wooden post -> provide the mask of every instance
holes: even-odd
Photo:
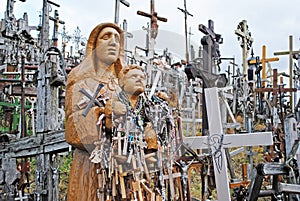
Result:
[[[293,51],[293,37],[291,34],[289,37],[289,51],[278,52],[274,52],[274,55],[277,56],[285,55],[289,55],[289,88],[293,88],[293,54],[297,54],[300,53],[300,51]],[[290,92],[290,103],[292,111],[294,111],[294,104],[292,92]]]

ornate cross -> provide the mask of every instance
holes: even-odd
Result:
[[[203,62],[204,69],[211,73],[215,73],[216,70],[212,67],[213,58],[217,58],[220,57],[219,44],[222,44],[223,40],[220,34],[216,34],[214,31],[214,22],[211,20],[209,20],[208,23],[208,27],[202,24],[199,25],[199,30],[206,35],[201,40],[201,45],[202,43],[204,49],[203,56],[204,59]]]
[[[242,20],[244,21],[240,22],[236,30],[235,29],[235,34],[239,35],[238,36],[238,39],[241,39],[241,46],[243,49],[243,74],[246,75],[247,75],[247,71],[248,67],[247,63],[247,59],[248,49],[249,51],[251,47],[254,40],[253,39],[251,36],[251,34],[248,29],[247,21],[246,20]]]
[[[91,107],[95,104],[100,107],[101,107],[101,106],[100,102],[96,99],[101,89],[104,85],[101,83],[100,83],[97,88],[93,96],[88,93],[84,88],[80,88],[80,92],[81,92],[90,99],[90,100],[83,113],[82,114],[85,118],[88,113]]]
[[[289,55],[289,86],[291,88],[293,88],[293,54],[299,54],[300,52],[300,51],[293,51],[293,37],[291,34],[289,37],[289,49],[288,51],[278,52],[274,52],[275,57],[276,56],[285,55]],[[291,91],[290,94],[290,103],[292,111],[293,111],[294,105],[293,96]]]
[[[115,17],[114,22],[117,26],[119,22],[119,11],[120,3],[121,3],[127,7],[131,6],[130,5],[129,2],[128,2],[125,0],[116,0],[115,7]]]

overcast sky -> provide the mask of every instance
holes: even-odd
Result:
[[[256,56],[261,56],[262,45],[267,45],[267,57],[276,57],[272,54],[275,52],[288,50],[289,46],[289,35],[293,35],[294,39],[294,51],[300,48],[299,36],[300,38],[300,28],[299,24],[300,14],[300,0],[253,0],[249,1],[227,0],[186,0],[187,5],[187,9],[194,17],[188,17],[188,27],[191,27],[192,35],[191,40],[198,45],[203,35],[198,29],[199,24],[203,24],[207,26],[209,18],[214,21],[215,32],[222,35],[224,42],[220,47],[222,57],[234,57],[240,66],[242,62],[241,56],[242,51],[235,31],[239,22],[246,20],[254,40],[253,48]],[[59,11],[60,19],[66,22],[66,29],[71,35],[78,25],[82,31],[82,35],[87,37],[92,29],[98,24],[102,22],[113,22],[114,18],[115,0],[51,0],[61,6],[59,8],[53,7]],[[155,0],[155,9],[159,16],[167,18],[169,22],[159,22],[159,30],[166,30],[184,36],[184,14],[176,8],[184,8],[184,0]],[[130,3],[130,7],[120,6],[120,24],[125,18],[128,23],[128,30],[133,33],[138,30],[141,31],[143,26],[146,26],[149,19],[136,14],[138,10],[150,13],[150,0],[126,0]],[[29,12],[29,25],[37,25],[39,20],[38,17],[42,7],[42,0],[28,0],[24,3],[17,0],[15,4],[15,15],[17,19],[21,18],[24,12]],[[288,56],[280,56],[280,62],[272,62],[272,67],[277,68],[281,71],[286,70],[288,66]],[[6,0],[1,0],[0,9],[1,18],[3,18],[6,4]],[[173,41],[174,44],[184,48],[184,41]],[[227,68],[228,64],[224,60],[222,67]]]

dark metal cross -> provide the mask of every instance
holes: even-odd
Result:
[[[121,3],[127,7],[131,6],[130,5],[129,2],[128,2],[125,0],[116,0],[115,7],[115,18],[114,22],[117,26],[119,22],[119,11],[120,3]]]
[[[104,85],[101,83],[100,83],[97,88],[93,96],[88,93],[84,88],[80,88],[80,92],[81,92],[90,99],[90,100],[83,113],[81,114],[85,117],[86,117],[90,109],[93,105],[97,105],[97,106],[101,107],[101,106],[100,102],[96,99],[98,94],[99,94],[100,90],[102,89]]]
[[[151,38],[155,39],[157,35],[158,31],[158,26],[157,22],[158,20],[160,21],[167,22],[167,18],[159,17],[155,11],[154,4],[154,0],[150,0],[151,7],[150,10],[150,14],[146,13],[142,11],[137,11],[137,14],[143,16],[150,18],[151,19],[150,23],[151,21]]]
[[[189,14],[192,18],[194,16],[188,12],[186,6],[186,0],[184,0],[184,9],[178,7],[178,9],[184,13],[185,19],[185,41],[186,45],[185,43],[186,47],[186,62],[189,63],[189,53],[188,48],[189,50],[188,44],[187,33],[188,35],[187,28],[187,17]]]
[[[209,20],[208,23],[208,29],[205,25],[201,24],[199,26],[199,30],[206,35],[201,40],[201,45],[202,43],[204,49],[203,56],[204,60],[203,61],[203,65],[204,69],[208,71],[208,72],[215,73],[213,69],[212,62],[213,60],[211,59],[220,57],[219,44],[223,44],[223,40],[220,34],[216,34],[214,31],[214,22],[211,20]]]

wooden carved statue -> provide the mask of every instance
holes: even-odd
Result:
[[[115,89],[118,83],[117,76],[125,63],[124,56],[124,36],[123,32],[119,27],[112,23],[103,23],[95,27],[89,36],[85,58],[81,64],[72,70],[68,77],[67,83],[66,94],[66,141],[76,148],[74,154],[70,175],[68,191],[68,201],[95,201],[100,199],[97,196],[98,186],[99,182],[97,172],[99,168],[98,164],[91,163],[89,159],[91,153],[95,147],[95,142],[99,140],[99,131],[103,128],[100,128],[99,119],[104,112],[104,108],[106,101],[116,96]]]

